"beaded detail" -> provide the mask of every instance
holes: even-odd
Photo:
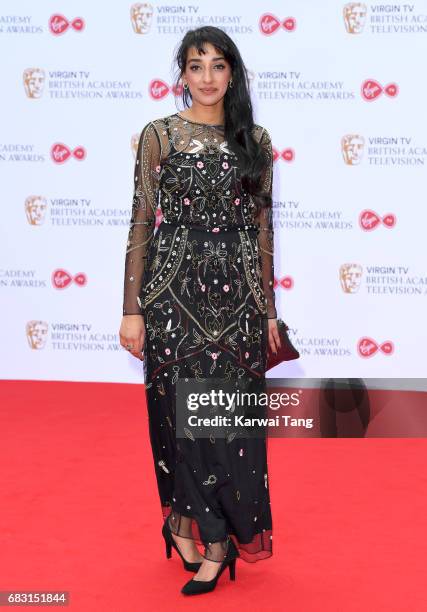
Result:
[[[144,314],[144,299],[150,292],[146,286],[148,254],[155,234],[157,212],[162,212],[164,224],[174,225],[180,230],[201,229],[208,234],[257,231],[257,242],[259,249],[252,249],[254,259],[250,266],[246,265],[248,276],[247,280],[255,295],[260,312],[270,318],[276,318],[274,294],[274,276],[273,255],[274,249],[272,208],[264,208],[254,217],[255,208],[252,196],[243,189],[240,179],[239,159],[225,140],[223,126],[198,123],[185,120],[179,112],[147,123],[142,130],[137,148],[134,175],[134,190],[126,253],[124,287],[123,314]],[[254,136],[262,144],[267,160],[262,179],[262,191],[271,194],[273,170],[272,142],[266,128],[254,125]],[[150,260],[149,265],[156,267],[158,262]]]

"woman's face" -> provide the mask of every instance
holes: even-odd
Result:
[[[229,81],[232,75],[231,67],[221,52],[217,51],[212,44],[208,43],[204,47],[206,53],[199,55],[196,48],[192,47],[188,50],[186,68],[182,76],[183,84],[188,84],[191,95],[194,102],[204,105],[213,105],[220,101],[224,96],[227,90]]]

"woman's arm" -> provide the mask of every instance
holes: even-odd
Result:
[[[274,240],[273,217],[272,187],[273,177],[273,161],[272,144],[270,136],[266,129],[263,127],[260,143],[266,155],[266,163],[262,178],[261,190],[270,196],[271,202],[271,206],[267,208],[261,208],[255,220],[259,226],[260,230],[258,234],[258,243],[260,251],[261,261],[262,281],[266,303],[267,318],[272,319],[278,318],[275,305],[274,280]]]
[[[124,282],[123,315],[144,315],[143,306],[140,297],[148,249],[154,233],[156,216],[159,174],[161,157],[161,143],[155,127],[151,121],[142,130],[138,145],[134,170],[134,187],[132,209],[126,252]]]

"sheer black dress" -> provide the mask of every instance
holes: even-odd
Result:
[[[211,377],[235,380],[245,376],[265,380],[266,352],[268,337],[267,318],[275,318],[272,207],[264,208],[254,217],[254,202],[241,184],[238,158],[225,140],[223,126],[193,122],[176,113],[149,122],[142,130],[138,145],[135,165],[133,205],[126,252],[123,315],[143,314],[146,329],[144,371],[150,438],[163,518],[168,519],[173,533],[193,539],[204,547],[202,555],[213,561],[222,561],[228,538],[232,538],[243,560],[251,562],[270,557],[272,553],[272,527],[267,462],[267,440],[260,438],[182,440],[175,436],[176,384],[178,378],[204,379]],[[263,174],[263,189],[271,194],[273,170],[272,143],[267,129],[255,124],[254,134],[265,150],[268,159]]]

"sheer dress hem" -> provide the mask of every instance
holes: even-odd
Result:
[[[247,542],[241,541],[231,529],[220,539],[216,541],[210,542],[205,541],[201,536],[198,521],[194,516],[182,514],[174,509],[172,505],[166,505],[162,504],[162,513],[164,521],[168,520],[171,532],[181,537],[192,539],[196,545],[204,548],[203,557],[209,560],[214,561],[221,562],[223,555],[219,555],[214,545],[219,544],[225,552],[228,538],[232,539],[239,552],[239,558],[246,562],[251,563],[270,558],[273,554],[272,547],[272,529],[263,529]],[[189,519],[189,523],[183,529],[181,518],[185,518]],[[176,518],[176,521],[171,520],[174,514]]]

